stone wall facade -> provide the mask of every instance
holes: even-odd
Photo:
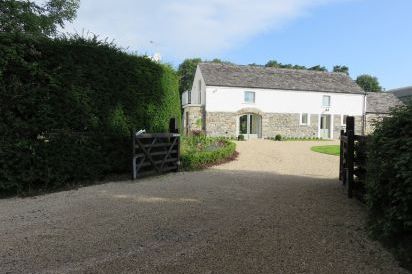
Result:
[[[246,113],[240,112],[205,112],[204,108],[199,106],[195,106],[185,108],[184,113],[184,125],[185,133],[189,133],[194,130],[202,130],[209,136],[214,136],[237,137],[238,133],[238,123],[239,117]],[[310,123],[307,125],[300,125],[300,113],[259,113],[262,119],[261,130],[261,134],[262,138],[267,138],[274,137],[279,134],[285,137],[318,137],[319,114],[310,114]],[[346,129],[342,126],[341,115],[333,115],[333,139],[339,139],[341,129]],[[362,116],[355,116],[355,134],[362,134]],[[372,117],[367,118],[367,130],[371,128],[370,121]],[[188,125],[186,123],[187,114],[189,118]]]
[[[279,134],[285,137],[318,137],[318,115],[310,115],[310,123],[307,125],[300,125],[300,114],[296,113],[292,114],[278,113],[263,113],[262,118],[262,138],[274,137]]]
[[[233,137],[237,137],[237,122],[238,116],[236,113],[226,112],[206,112],[206,134],[209,136],[220,136]]]
[[[333,118],[333,139],[338,139],[340,135],[340,131],[346,127],[342,126],[342,120],[341,115],[334,115]],[[356,122],[356,119],[355,120]]]
[[[341,116],[339,115],[334,115],[334,121],[333,126],[334,124],[333,131],[333,138],[335,139],[339,139],[341,129],[342,130],[346,130],[346,126],[342,125]],[[355,120],[355,134],[358,135],[362,135],[363,119],[363,117],[361,116],[354,116]]]
[[[373,133],[373,132],[375,128],[374,124],[383,120],[384,118],[390,116],[387,114],[366,114],[366,121],[365,134],[367,135]]]
[[[183,117],[183,126],[184,134],[189,134],[193,131],[204,131],[205,129],[205,111],[203,106],[188,106],[184,108]]]

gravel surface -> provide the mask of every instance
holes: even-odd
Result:
[[[310,146],[331,144],[328,142],[278,142],[262,140],[238,142],[239,156],[237,160],[204,171],[177,173],[135,181],[115,182],[24,199],[16,198],[0,200],[0,273],[407,273],[379,243],[369,240],[364,229],[365,219],[365,208],[355,200],[347,199],[337,179],[339,157],[311,152]]]

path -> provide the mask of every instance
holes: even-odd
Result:
[[[110,183],[25,199],[16,198],[0,200],[0,273],[21,273],[25,272],[46,273],[229,273],[408,273],[397,265],[390,254],[381,247],[379,243],[369,240],[364,230],[365,216],[364,208],[355,200],[347,199],[336,179],[338,163],[338,157],[315,153],[308,150],[316,142],[280,142],[256,140],[238,143],[239,158],[235,161],[205,171],[173,174],[141,180]]]

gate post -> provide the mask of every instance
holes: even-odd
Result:
[[[346,159],[347,166],[347,170],[348,192],[348,198],[352,198],[353,197],[354,177],[354,117],[352,116],[348,116],[346,121],[347,135],[347,141],[348,139],[347,148],[347,161]]]
[[[340,155],[339,172],[339,179],[341,182],[343,177],[342,174],[344,171],[343,166],[344,146],[344,142],[342,137],[344,136],[344,130],[341,130],[340,133]]]
[[[131,130],[131,135],[132,153],[132,164],[131,169],[132,167],[131,178],[132,180],[136,179],[136,161],[135,152],[136,144],[135,140],[136,136],[135,134],[136,132],[135,130]]]

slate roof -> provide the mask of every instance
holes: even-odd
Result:
[[[347,93],[360,94],[364,94],[364,92],[350,77],[343,73],[322,72],[318,71],[287,69],[271,68],[256,66],[250,66],[232,65],[212,63],[201,63],[199,66],[204,79],[207,85],[212,86],[240,87],[249,88],[277,89],[309,91]]]
[[[403,104],[397,96],[392,93],[388,92],[368,92],[367,95],[367,100],[366,113],[370,113],[385,114],[389,113],[391,108],[398,106]]]
[[[401,88],[390,90],[387,92],[391,92],[395,94],[399,98],[412,96],[412,86],[407,87]]]

